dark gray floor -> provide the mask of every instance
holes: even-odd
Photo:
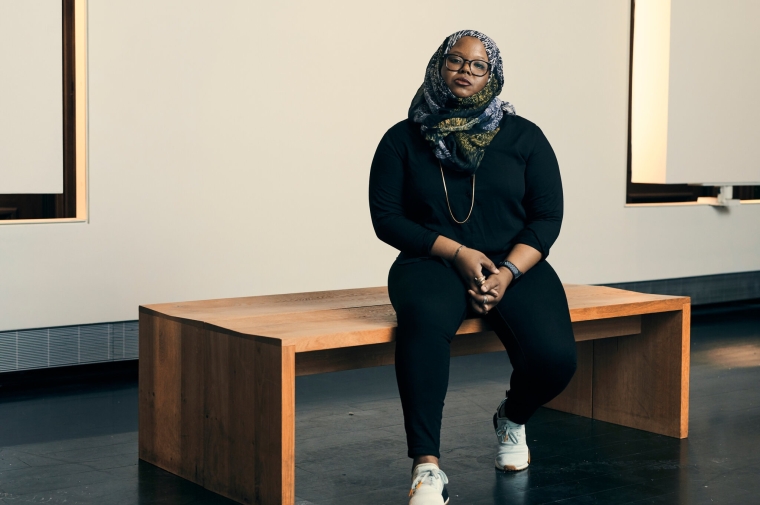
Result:
[[[738,308],[697,309],[693,320],[690,437],[682,441],[543,409],[528,424],[527,431],[533,462],[527,471],[503,475],[492,468],[494,438],[490,418],[507,382],[509,371],[506,355],[494,354],[454,359],[444,421],[441,468],[449,475],[452,504],[747,504],[760,503],[760,304],[745,304]],[[134,380],[96,385],[52,388],[0,397],[0,503],[141,504],[229,504],[233,503],[137,459],[137,388]],[[297,382],[297,494],[301,503],[318,505],[339,504],[407,504],[410,462],[406,457],[400,409],[392,367],[384,367],[299,378]]]

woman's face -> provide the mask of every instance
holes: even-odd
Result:
[[[459,70],[449,70],[444,62],[441,69],[441,73],[442,77],[453,94],[460,98],[464,98],[472,96],[484,88],[488,80],[490,74],[490,70],[482,76],[477,76],[473,75],[470,61],[465,63]],[[454,54],[466,60],[480,60],[489,62],[485,48],[480,40],[474,37],[465,36],[459,39],[452,47],[448,54]]]

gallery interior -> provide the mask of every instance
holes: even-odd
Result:
[[[748,0],[534,0],[327,2],[238,0],[5,0],[0,3],[0,371],[0,504],[111,504],[412,505],[751,504],[760,491],[760,205],[760,76],[760,3]],[[446,82],[451,101],[439,109],[426,83],[444,82],[448,70],[490,87],[500,70],[491,47],[468,34],[488,61],[479,77],[476,58],[460,52],[451,35],[465,29],[488,35],[500,50],[504,83],[487,102],[499,104],[499,127],[484,145],[487,166],[488,142],[517,123],[545,135],[561,174],[561,231],[536,261],[549,263],[563,284],[575,352],[573,377],[525,422],[507,424],[499,401],[517,403],[523,365],[503,335],[518,335],[498,287],[489,319],[488,300],[461,292],[471,310],[452,327],[446,343],[450,358],[435,471],[415,480],[431,453],[412,451],[414,429],[402,369],[403,304],[389,293],[392,269],[432,264],[471,285],[506,278],[513,293],[539,274],[510,251],[542,240],[509,238],[508,261],[479,281],[463,274],[477,250],[464,231],[446,253],[430,214],[400,210],[397,217],[438,239],[416,255],[378,229],[379,211],[367,200],[391,187],[376,182],[382,142],[401,124],[410,126],[430,163],[433,190],[419,189],[462,230],[486,218],[484,201],[500,198],[483,171],[455,183],[455,157],[444,157],[487,113],[435,139],[414,108],[456,116],[471,103]],[[424,180],[424,167],[400,163],[398,201],[407,206]],[[523,469],[494,466],[496,451],[518,441],[531,449]],[[404,299],[438,300],[437,287],[408,282]],[[531,179],[525,174],[526,190],[515,201],[527,229],[532,220]],[[424,348],[409,367],[431,367]],[[509,162],[528,168],[536,149]],[[552,297],[547,291],[530,304],[539,308]],[[418,490],[424,484],[436,489],[431,499]],[[523,435],[510,440],[506,426]]]

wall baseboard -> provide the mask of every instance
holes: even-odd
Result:
[[[606,284],[603,285],[610,287],[653,294],[661,294],[692,297],[692,305],[699,305],[740,301],[760,298],[760,271],[744,272],[691,277]]]
[[[133,321],[45,328],[0,332],[0,373],[28,370],[136,359],[138,355],[138,321]]]
[[[94,387],[111,388],[118,386],[132,387],[137,383],[138,375],[138,359],[129,359],[128,360],[110,361],[77,365],[25,370],[0,373],[0,399],[6,399],[10,396],[33,394],[35,390],[49,390],[63,391],[80,388],[85,385],[90,389]]]

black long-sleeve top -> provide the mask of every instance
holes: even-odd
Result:
[[[563,214],[563,199],[560,173],[555,154],[543,133],[535,124],[519,116],[505,115],[500,126],[500,130],[486,149],[481,163],[475,174],[475,198],[471,218],[464,224],[455,223],[448,208],[438,161],[431,147],[421,134],[419,125],[407,119],[398,123],[388,130],[378,145],[371,167],[369,186],[369,200],[371,217],[377,237],[400,251],[399,259],[427,257],[439,234],[484,253],[495,262],[501,261],[515,244],[522,243],[535,248],[545,258],[559,233]],[[472,180],[470,175],[443,167],[450,206],[457,221],[465,220],[471,206]]]

